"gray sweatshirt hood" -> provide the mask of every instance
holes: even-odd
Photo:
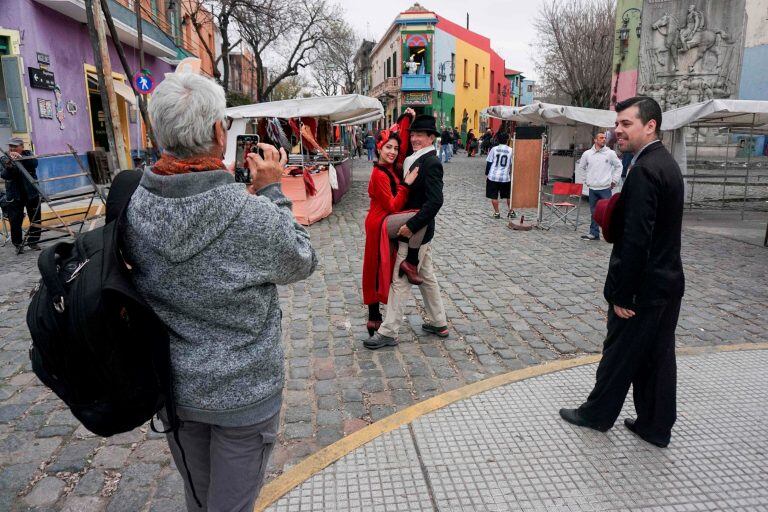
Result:
[[[221,235],[240,214],[248,198],[244,184],[234,182],[234,177],[226,171],[218,170],[166,176],[146,171],[131,201],[132,210],[138,237],[164,257],[175,263],[184,262],[194,257]]]

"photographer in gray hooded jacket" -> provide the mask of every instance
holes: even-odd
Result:
[[[184,471],[187,508],[196,511],[250,511],[259,493],[278,428],[284,379],[281,337],[281,313],[276,285],[289,284],[309,277],[318,263],[306,230],[293,219],[290,201],[282,194],[279,182],[287,156],[270,145],[259,144],[265,155],[248,154],[247,161],[252,180],[250,184],[237,183],[222,162],[228,126],[223,88],[205,77],[189,74],[169,74],[154,92],[149,113],[163,156],[143,177],[129,204],[126,240],[136,286],[168,328],[177,411],[182,423],[179,434],[201,508],[196,504]],[[177,467],[184,468],[179,448],[169,434],[168,441]]]

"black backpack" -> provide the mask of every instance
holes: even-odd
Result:
[[[179,447],[194,499],[200,505],[179,437],[180,421],[176,413],[172,384],[169,338],[166,327],[136,290],[130,274],[131,266],[123,256],[122,243],[128,204],[140,181],[141,171],[123,171],[114,179],[107,202],[106,225],[76,237],[75,242],[61,242],[41,252],[38,263],[42,278],[27,311],[27,322],[32,338],[30,353],[33,371],[41,381],[68,405],[73,415],[91,432],[104,437],[129,431],[149,421],[154,432],[171,433]],[[169,422],[165,431],[156,430],[152,418],[164,406]]]
[[[39,257],[38,264],[42,279],[27,311],[27,322],[32,338],[30,353],[33,370],[40,380],[68,405],[72,413],[89,431],[104,437],[132,430],[149,420],[165,405],[172,405],[169,342],[165,326],[141,297],[132,282],[128,265],[121,256],[120,243],[128,202],[138,183],[138,179],[116,179],[111,192],[123,199],[122,204],[109,204],[120,213],[104,226],[78,236],[74,242],[61,242],[44,250]]]

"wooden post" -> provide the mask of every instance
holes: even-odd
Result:
[[[111,16],[109,8],[108,0],[101,0],[101,4],[112,40],[124,70],[128,76],[132,88],[138,99],[139,108],[147,133],[150,142],[155,149],[157,146],[148,113],[146,97],[138,92],[133,81],[133,77],[134,73],[127,60],[123,47]],[[141,65],[143,68],[143,50],[141,53]],[[142,41],[141,36],[139,36],[139,41]],[[137,0],[136,5],[140,5]]]
[[[100,92],[111,156],[115,171],[133,167],[128,161],[126,154],[126,147],[120,123],[113,120],[119,119],[119,111],[113,83],[111,65],[106,38],[103,15],[100,3],[93,0],[85,0],[86,11],[90,38],[94,53],[94,61],[98,76]]]

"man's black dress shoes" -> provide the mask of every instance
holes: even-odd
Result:
[[[661,442],[650,439],[638,432],[635,425],[636,419],[626,418],[624,422],[625,427],[638,437],[643,440],[651,444],[660,448],[665,448],[669,445],[669,441],[665,442]]]
[[[602,432],[606,432],[613,426],[603,426],[595,424],[589,421],[582,416],[577,409],[570,409],[562,408],[559,412],[560,416],[567,422],[577,426],[590,428]]]

